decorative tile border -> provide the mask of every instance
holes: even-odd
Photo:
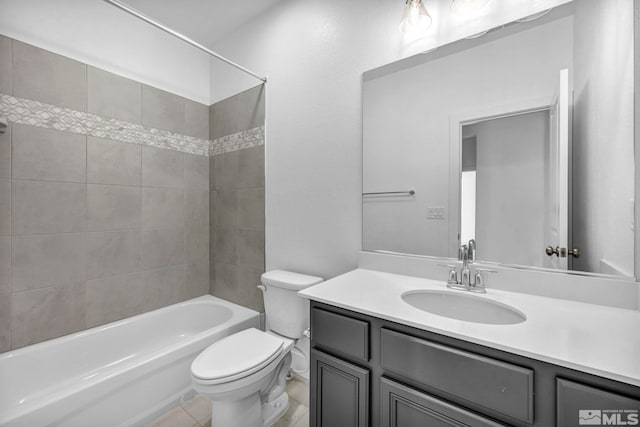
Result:
[[[249,148],[257,146],[264,145],[265,138],[264,133],[264,125],[252,129],[221,137],[211,141],[209,147],[209,155],[213,156]]]
[[[91,113],[87,113],[30,100],[19,98],[4,94],[0,94],[0,115],[5,117],[12,122],[87,135],[129,143],[173,150],[198,155],[209,155],[209,141],[153,128],[149,128],[121,120],[105,118]]]

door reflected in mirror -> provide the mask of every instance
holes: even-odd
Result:
[[[363,199],[363,249],[441,257],[455,258],[460,244],[476,239],[478,260],[513,265],[625,276],[634,276],[634,194],[633,107],[633,0],[578,0],[559,6],[537,21],[507,25],[477,39],[457,41],[424,55],[418,55],[364,73],[363,91],[363,193],[415,190],[414,194],[401,193]]]

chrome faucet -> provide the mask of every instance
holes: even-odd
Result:
[[[468,260],[472,263],[475,261],[476,257],[476,243],[474,239],[470,239],[468,243]]]
[[[486,293],[485,279],[482,273],[498,273],[494,270],[475,268],[475,274],[472,275],[470,267],[476,259],[476,242],[472,238],[467,245],[461,245],[458,254],[458,259],[462,264],[459,276],[456,264],[439,265],[450,269],[447,283],[447,287],[454,289],[472,291],[470,292]]]

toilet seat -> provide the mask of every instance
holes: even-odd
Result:
[[[192,377],[199,382],[210,384],[221,384],[237,380],[248,376],[264,368],[276,359],[283,351],[285,342],[274,335],[263,332],[255,328],[250,328],[224,338],[211,345],[196,358],[191,367]]]

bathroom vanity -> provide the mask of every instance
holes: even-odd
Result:
[[[578,426],[581,420],[601,418],[602,425],[637,425],[640,412],[640,340],[637,336],[640,312],[489,289],[484,299],[516,308],[526,316],[525,322],[510,324],[491,324],[462,321],[426,312],[406,303],[401,296],[416,290],[434,292],[446,289],[444,282],[359,269],[302,292],[302,296],[311,299],[311,425],[316,427],[357,426],[517,426]],[[621,335],[629,333],[628,340],[619,340],[616,346],[611,345]]]

